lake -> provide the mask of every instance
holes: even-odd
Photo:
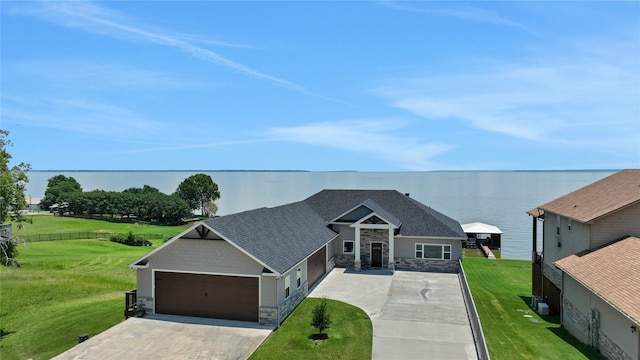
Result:
[[[219,186],[221,197],[217,202],[219,216],[262,207],[271,207],[301,200],[323,189],[390,189],[409,194],[413,198],[457,220],[462,224],[479,221],[497,226],[504,232],[502,236],[502,257],[512,259],[530,259],[531,245],[532,220],[526,211],[609,175],[615,171],[445,171],[423,172],[345,172],[255,171],[30,171],[26,195],[35,198],[43,197],[49,178],[59,174],[73,177],[81,184],[84,191],[96,190],[120,191],[132,187],[153,186],[168,194],[173,193],[180,182],[189,176],[198,173],[210,175]]]

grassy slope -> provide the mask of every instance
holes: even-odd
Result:
[[[87,333],[92,337],[123,320],[124,292],[135,287],[135,272],[126,265],[152,249],[148,247],[131,247],[107,241],[91,240],[70,240],[27,243],[19,245],[20,269],[8,269],[0,267],[0,327],[3,332],[0,348],[0,359],[48,359],[75,345],[80,334]],[[63,232],[108,230],[118,232],[128,231],[127,227],[134,227],[134,233],[162,233],[168,236],[181,232],[185,227],[164,227],[107,223],[98,221],[37,216],[33,224],[27,224],[30,230]],[[163,240],[156,240],[153,246],[158,246]]]
[[[25,223],[23,229],[17,229],[14,223],[13,230],[14,234],[19,236],[22,235],[55,233],[90,232],[106,231],[104,232],[125,233],[131,231],[135,234],[161,234],[169,237],[177,234],[186,227],[161,226],[149,225],[141,225],[122,223],[114,223],[106,221],[46,215],[30,215],[26,218],[32,219],[32,223]]]
[[[310,325],[312,310],[323,299],[313,298],[306,298],[285,321],[280,328],[273,332],[263,344],[249,359],[254,360],[272,359],[276,360],[285,359],[303,359],[307,360],[320,359],[352,359],[356,360],[365,359],[371,359],[372,345],[372,326],[369,317],[360,309],[351,305],[335,300],[328,300],[328,312],[331,316],[332,324],[330,329],[325,332],[329,335],[329,339],[317,342],[308,338],[318,331]]]
[[[490,354],[492,360],[509,359],[601,359],[600,355],[587,346],[581,343],[560,326],[557,317],[541,317],[531,310],[529,306],[531,290],[531,265],[529,261],[507,260],[489,260],[481,258],[464,258],[463,264],[480,318]]]

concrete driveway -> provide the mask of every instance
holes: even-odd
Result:
[[[57,360],[102,359],[196,359],[245,360],[263,342],[273,329],[256,323],[176,316],[154,315],[141,318],[131,318],[101,333],[53,358]]]
[[[373,328],[373,344],[372,359],[377,360],[400,359],[458,359],[462,360],[477,359],[473,338],[457,274],[410,272],[396,271],[392,276],[385,271],[364,271],[359,273],[336,268],[310,293],[311,297],[325,297],[342,301],[362,308],[371,317]]]

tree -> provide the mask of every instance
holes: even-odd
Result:
[[[323,335],[324,330],[329,329],[331,324],[331,320],[330,315],[327,310],[327,299],[323,297],[321,303],[317,304],[312,311],[312,318],[311,325],[319,330],[319,335]],[[321,339],[324,336],[320,336]]]
[[[189,205],[192,210],[200,209],[201,213],[205,216],[215,214],[215,211],[211,212],[211,209],[218,209],[206,203],[212,203],[221,197],[218,189],[218,185],[206,174],[196,174],[187,178],[182,182],[179,185],[176,191],[176,195],[185,200]]]
[[[48,183],[45,195],[41,201],[41,208],[44,210],[48,210],[50,206],[57,203],[68,202],[72,194],[82,193],[82,186],[72,177],[67,177],[60,174],[48,179]]]
[[[12,145],[11,141],[7,139],[9,132],[5,130],[0,130],[0,223],[4,223],[9,220],[18,221],[19,223],[25,219],[20,215],[20,211],[27,203],[24,193],[28,178],[26,174],[30,169],[30,165],[22,162],[17,165],[10,167],[9,163],[12,157],[5,148]],[[5,266],[13,264],[17,265],[15,258],[17,252],[16,248],[17,238],[11,235],[10,231],[0,230],[0,259]]]

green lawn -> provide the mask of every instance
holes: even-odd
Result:
[[[538,316],[529,306],[531,293],[531,265],[530,261],[508,260],[490,260],[482,258],[464,258],[463,265],[481,321],[491,359],[599,359],[603,358],[591,348],[581,343],[560,326],[558,317]]]
[[[328,312],[331,316],[332,324],[330,329],[325,332],[330,336],[327,340],[316,341],[309,338],[318,331],[310,325],[312,310],[323,299],[313,298],[306,298],[283,323],[281,327],[273,332],[249,359],[254,360],[272,359],[276,360],[285,359],[301,359],[308,360],[323,359],[352,360],[371,359],[372,345],[372,326],[369,318],[364,311],[351,305],[335,300],[328,300]]]
[[[3,360],[20,359],[48,359],[77,344],[78,335],[85,333],[94,336],[123,320],[124,292],[135,288],[135,271],[126,267],[129,263],[152,249],[148,247],[132,247],[112,242],[93,239],[89,240],[69,240],[21,243],[18,247],[20,268],[5,268],[0,265],[0,356]],[[34,222],[18,232],[27,231],[37,231],[68,232],[105,230],[124,233],[130,229],[135,233],[162,233],[170,236],[180,233],[185,227],[164,227],[144,225],[119,224],[88,220],[39,215],[34,217]],[[163,240],[153,240],[154,247],[160,245]]]
[[[160,234],[167,238],[178,234],[183,230],[190,225],[178,226],[162,226],[139,224],[110,222],[106,221],[87,219],[68,217],[53,216],[43,212],[44,215],[27,215],[26,217],[31,220],[31,223],[25,222],[22,229],[18,229],[15,223],[13,226],[13,233],[18,236],[25,235],[56,233],[98,232],[127,233],[130,231],[136,234]]]

